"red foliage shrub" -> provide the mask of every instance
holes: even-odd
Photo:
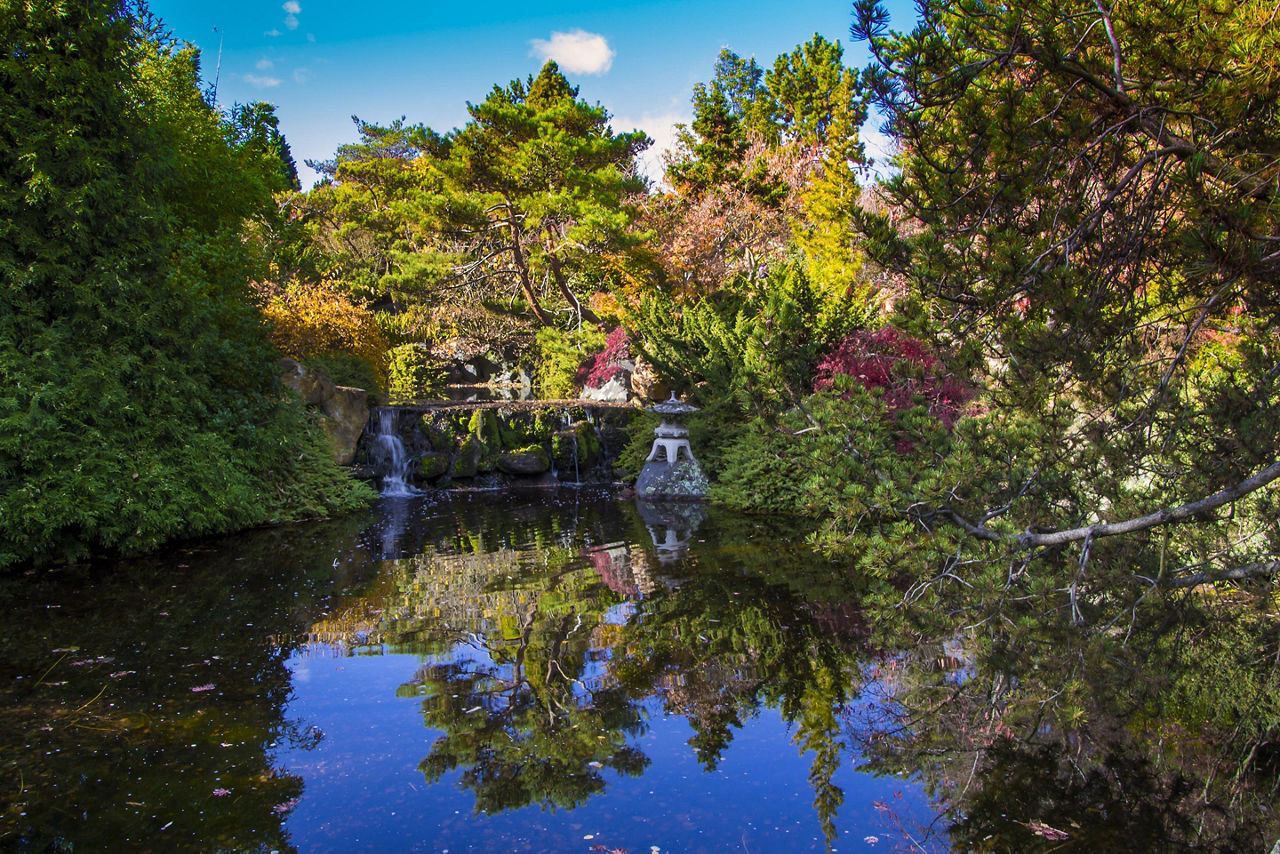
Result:
[[[917,397],[921,398],[931,414],[949,430],[960,417],[964,405],[972,396],[972,389],[948,372],[927,344],[892,327],[884,327],[875,331],[857,331],[846,337],[816,365],[814,391],[831,388],[837,375],[848,376],[866,389],[880,388],[890,413],[896,414],[913,406]]]
[[[606,340],[605,348],[599,353],[585,360],[578,369],[574,380],[582,387],[600,388],[611,380],[620,376],[626,371],[620,363],[629,358],[629,335],[626,329],[621,325],[614,328]]]

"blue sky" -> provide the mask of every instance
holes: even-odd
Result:
[[[536,72],[548,56],[557,59],[584,99],[604,105],[614,116],[614,130],[643,129],[657,141],[650,159],[669,141],[673,123],[689,121],[692,85],[710,78],[717,54],[723,46],[770,67],[774,58],[819,33],[846,46],[845,62],[860,68],[867,59],[862,45],[850,45],[851,2],[838,0],[634,0],[627,2],[514,3],[501,0],[468,3],[308,0],[226,0],[216,3],[187,0],[151,0],[150,7],[176,36],[202,48],[204,78],[211,83],[217,73],[219,104],[266,100],[275,106],[307,187],[315,177],[302,161],[331,158],[338,145],[356,138],[351,116],[382,124],[401,116],[444,132],[467,122],[466,101],[480,102],[493,86]],[[909,0],[890,1],[896,27],[908,29],[913,14]]]

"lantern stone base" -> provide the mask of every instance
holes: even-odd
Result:
[[[638,497],[644,499],[688,500],[705,500],[710,483],[695,459],[679,459],[673,463],[663,460],[653,460],[645,464],[636,482],[635,490]]]

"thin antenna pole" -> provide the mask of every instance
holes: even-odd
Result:
[[[219,48],[215,74],[215,79],[213,87],[213,105],[216,109],[217,101],[217,93],[220,76],[220,70],[223,48],[223,38],[224,34],[216,26],[212,29],[219,34]]]

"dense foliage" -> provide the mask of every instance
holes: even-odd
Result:
[[[298,406],[282,398],[270,346],[247,289],[256,259],[240,238],[242,224],[271,204],[270,193],[285,184],[280,153],[214,111],[200,94],[196,53],[163,37],[141,11],[118,2],[50,3],[6,2],[0,12],[0,90],[5,118],[0,140],[0,565],[110,549],[143,550],[167,539],[328,512],[351,504],[358,496],[331,463],[331,452]]]
[[[372,302],[387,329],[406,341],[440,340],[461,333],[500,337],[531,319],[542,327],[601,322],[586,297],[619,286],[628,269],[639,263],[639,235],[630,227],[637,216],[629,198],[644,187],[635,173],[634,157],[649,144],[643,133],[614,133],[605,109],[585,103],[552,62],[536,76],[495,87],[484,101],[467,106],[472,119],[462,128],[445,134],[399,121],[385,128],[356,120],[362,141],[341,148],[334,160],[318,165],[327,180],[287,203],[304,227],[300,239],[310,242],[318,271]]]
[[[901,147],[900,172],[885,193],[915,228],[897,229],[885,215],[859,215],[872,256],[912,281],[919,296],[914,321],[962,344],[988,389],[986,404],[1037,425],[1008,460],[1008,481],[947,510],[978,537],[1020,539],[1025,547],[1080,543],[1079,566],[1150,575],[1265,565],[1280,552],[1272,498],[1254,491],[1279,474],[1280,392],[1274,280],[1280,268],[1275,242],[1280,229],[1275,180],[1280,171],[1280,90],[1264,44],[1275,42],[1275,27],[1253,29],[1275,11],[1261,2],[1231,5],[1046,3],[994,8],[982,3],[923,4],[921,24],[911,33],[888,33],[885,13],[870,2],[858,2],[854,32],[867,40],[878,62],[867,74],[877,104]],[[1097,526],[1149,515],[1213,495],[1223,495],[1224,515],[1202,511],[1199,525],[1132,530],[1123,561],[1090,561],[1091,544],[1114,531]]]

